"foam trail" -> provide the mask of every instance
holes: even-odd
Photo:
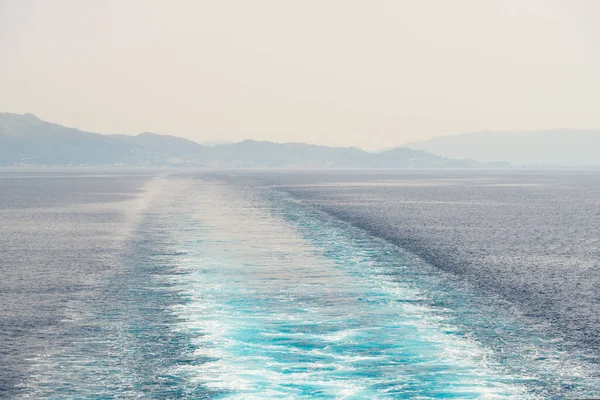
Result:
[[[188,232],[175,241],[187,256],[178,263],[179,274],[172,277],[176,286],[185,291],[187,302],[174,308],[179,320],[179,330],[195,332],[196,356],[206,361],[201,365],[181,367],[177,373],[198,384],[232,398],[286,398],[309,397],[342,398],[398,398],[431,397],[482,398],[535,397],[525,386],[488,359],[489,351],[456,330],[439,310],[434,310],[428,305],[419,289],[395,280],[384,278],[386,266],[381,266],[368,254],[372,248],[351,242],[326,224],[310,227],[333,242],[333,251],[315,247],[283,216],[273,212],[272,205],[264,201],[257,192],[239,187],[234,189],[214,182],[202,182],[192,196],[198,203],[199,212],[181,232]]]

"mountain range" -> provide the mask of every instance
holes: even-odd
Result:
[[[353,147],[333,147],[295,143],[278,143],[250,140],[234,143],[229,142],[200,144],[187,139],[152,133],[143,133],[135,136],[125,135],[109,135],[87,132],[44,121],[32,114],[0,113],[0,166],[39,165],[68,166],[74,165],[101,166],[163,166],[186,167],[330,167],[363,168],[470,168],[485,167],[491,165],[467,159],[453,159],[407,148],[396,148],[378,153],[372,153]]]
[[[299,143],[279,143],[250,140],[240,142],[218,141],[199,143],[183,138],[146,132],[136,135],[109,135],[87,132],[44,121],[32,114],[0,113],[0,166],[32,165],[147,166],[200,167],[308,167],[369,168],[469,168],[519,166],[600,166],[600,131],[568,129],[518,132],[503,132],[495,131],[443,136],[377,152],[369,152],[353,147],[332,147]]]

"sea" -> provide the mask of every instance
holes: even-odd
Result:
[[[305,399],[588,399],[600,397],[600,170],[275,170],[41,169],[0,169],[0,398],[19,399]]]

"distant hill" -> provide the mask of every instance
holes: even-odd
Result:
[[[221,143],[217,145],[204,145],[182,138],[152,133],[143,133],[136,136],[122,135],[105,135],[87,132],[44,121],[31,114],[21,114],[0,113],[0,165],[8,166],[21,165],[47,165],[66,166],[70,165],[157,166],[208,167],[341,167],[364,168],[474,168],[488,166],[472,160],[456,160],[430,154],[424,151],[398,148],[376,154],[367,152],[357,148],[330,147],[297,143],[278,143],[249,140],[238,143]]]
[[[31,114],[24,115],[3,113],[0,117],[0,165],[10,165],[22,163],[39,165],[52,164],[60,165],[77,164],[109,164],[134,161],[137,157],[137,153],[140,149],[135,144],[117,140],[111,137],[82,131],[43,121]]]
[[[416,142],[404,145],[409,148],[426,151],[436,155],[453,158],[469,158],[483,162],[506,161],[515,165],[544,165],[567,166],[600,166],[600,130],[588,130],[558,129],[554,130],[515,132],[483,132],[445,136],[423,141]]]

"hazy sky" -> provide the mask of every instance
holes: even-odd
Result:
[[[290,141],[357,146],[372,149],[446,134],[485,130],[555,128],[600,128],[600,0],[412,0],[408,1],[350,0],[155,1],[141,0],[39,0],[0,0],[0,111],[34,113],[41,118],[86,130],[104,133],[138,133],[147,131],[183,136],[199,141],[220,139]]]

